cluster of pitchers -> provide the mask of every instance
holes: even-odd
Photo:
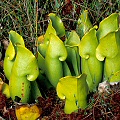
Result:
[[[49,13],[49,23],[45,34],[40,36],[36,41],[36,53],[34,53],[25,47],[25,43],[21,35],[12,30],[9,33],[9,37],[10,43],[6,51],[4,62],[4,71],[6,76],[9,81],[9,86],[10,96],[14,101],[16,97],[20,97],[22,103],[28,103],[34,100],[38,98],[36,97],[42,96],[40,88],[44,89],[48,89],[53,86],[56,90],[58,97],[62,99],[66,99],[65,107],[64,110],[67,115],[81,108],[83,109],[87,107],[87,95],[91,92],[95,92],[97,89],[99,83],[106,80],[110,82],[120,82],[120,36],[119,13],[114,13],[109,16],[100,22],[99,26],[93,26],[89,18],[87,9],[80,16],[77,22],[76,30],[66,31],[63,23],[60,17],[53,13]]]

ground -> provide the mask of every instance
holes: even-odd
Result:
[[[120,116],[120,83],[113,85],[110,86],[109,92],[104,92],[101,94],[97,93],[99,92],[89,94],[88,98],[89,97],[90,98],[88,102],[88,107],[84,110],[79,109],[77,113],[73,112],[72,114],[68,115],[64,113],[64,109],[65,101],[62,101],[57,97],[56,92],[54,89],[49,89],[51,90],[47,91],[46,92],[47,97],[38,97],[37,107],[38,106],[41,110],[42,108],[42,112],[39,118],[37,119],[44,120],[119,120]],[[9,119],[16,120],[17,120],[15,112],[15,104],[11,99],[7,99],[5,95],[3,95],[0,91],[0,116],[4,118],[6,120],[11,120]]]

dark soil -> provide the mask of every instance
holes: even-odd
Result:
[[[39,97],[38,100],[38,105],[41,109],[42,107],[42,113],[40,117],[38,118],[41,120],[120,120],[120,83],[110,86],[109,94],[108,92],[106,93],[98,94],[98,92],[94,93],[95,94],[91,93],[89,96],[88,107],[84,110],[79,109],[78,113],[73,113],[69,115],[65,114],[63,108],[64,110],[65,101],[61,101],[58,97],[57,98],[56,91],[52,89],[46,92],[47,98]],[[6,96],[1,93],[0,94],[0,116],[4,118],[6,120],[17,120],[15,113],[15,106],[14,102],[10,99],[7,99]]]

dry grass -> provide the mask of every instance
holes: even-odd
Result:
[[[47,15],[52,12],[56,13],[57,15],[61,17],[64,23],[66,30],[76,29],[76,24],[79,17],[79,16],[83,10],[87,9],[89,13],[89,16],[93,25],[98,25],[100,21],[114,12],[120,12],[120,1],[118,0],[73,0],[75,1],[69,0],[38,0],[38,3],[37,0],[1,0],[0,3],[0,17],[1,15],[0,22],[0,60],[4,58],[5,52],[5,46],[7,46],[7,44],[3,44],[7,42],[8,42],[9,38],[8,31],[13,30],[17,32],[22,36],[23,36],[27,49],[28,48],[33,51],[33,50],[36,51],[35,46],[35,42],[38,36],[44,34],[47,28],[48,22],[48,17]]]

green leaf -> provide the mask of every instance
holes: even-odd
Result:
[[[44,73],[45,71],[45,59],[38,51],[37,56],[38,66],[40,70]]]
[[[68,39],[65,40],[65,45],[68,46],[73,46],[71,47],[75,46],[78,46],[80,42],[80,38],[76,32],[77,31],[72,30],[69,34]]]
[[[17,45],[17,51],[18,49],[16,58],[15,63],[15,65],[16,63],[18,68],[15,69],[21,73],[16,73],[20,75],[21,74],[22,76],[22,74],[27,76],[27,78],[29,81],[33,81],[38,77],[39,71],[37,62],[36,58],[31,51],[24,47],[20,45]]]
[[[96,27],[91,28],[88,33],[87,33],[83,36],[79,45],[79,53],[82,59],[81,60],[81,65],[82,73],[88,74],[87,75],[87,81],[89,88],[91,92],[96,90],[97,87],[99,83],[102,79],[103,63],[99,61],[96,57],[96,49],[98,45],[98,41],[96,35],[96,28],[98,27],[94,26]]]
[[[114,13],[112,14],[106,18],[102,21],[100,23],[99,28],[97,32],[97,36],[99,40],[107,35],[108,33],[118,30],[119,26],[119,14],[118,13]]]
[[[105,59],[104,69],[104,73],[105,79],[109,81],[113,75],[117,73],[116,72],[120,70],[120,30],[117,31],[108,33],[105,37],[101,38],[100,43],[97,48],[96,51],[96,56],[98,60],[103,60]]]
[[[66,62],[65,60],[63,63],[63,76],[71,76],[71,72],[69,67],[67,63]]]
[[[34,100],[32,101],[37,100],[38,97],[42,97],[39,87],[36,81],[32,81],[30,82],[31,84],[31,98]]]
[[[72,74],[73,75],[78,76],[80,73],[80,68],[79,70],[80,66],[80,58],[78,48],[79,43],[80,45],[80,39],[78,35],[75,31],[71,31],[69,35],[67,40],[65,42],[65,46],[67,50],[68,55],[66,61],[66,62],[68,65]]]
[[[88,86],[86,80],[86,75],[84,74],[81,75],[77,77],[73,76],[67,76],[60,79],[57,85],[57,89],[56,87],[58,97],[61,99],[65,99],[66,100],[64,110],[66,114],[71,114],[71,113],[76,111],[80,108],[84,109],[87,105],[87,100],[88,90]]]
[[[41,71],[40,70],[39,75],[37,81],[40,87],[44,89],[43,90],[50,90],[48,89],[53,88],[53,86],[44,74],[43,75]],[[42,91],[44,92],[46,91]]]
[[[15,50],[13,46],[11,40],[6,51],[4,61],[4,72],[8,80],[10,79],[12,67],[15,59]]]
[[[79,63],[80,59],[81,58],[77,59],[77,55],[78,51],[76,54],[75,48],[70,47],[66,47],[68,55],[66,61],[66,62],[68,65],[70,69],[72,75],[74,76],[78,76],[80,73],[80,69],[79,71],[80,64]]]
[[[48,44],[50,37],[51,32],[52,34],[56,35],[56,32],[52,25],[52,21],[50,19],[50,21],[45,34],[44,37],[44,43]]]
[[[111,32],[109,33],[104,37],[100,39],[100,42],[96,50],[96,56],[98,60],[102,61],[106,58],[104,57],[109,58],[114,58],[118,53],[118,49],[119,51],[118,46],[116,39],[116,32]]]
[[[95,52],[96,48],[98,45],[98,41],[96,35],[96,30],[97,26],[94,26],[94,27],[90,29],[90,31],[83,36],[80,42],[79,47],[79,53],[82,58],[88,59],[92,56],[95,56]]]
[[[16,48],[17,50],[16,45],[20,45],[25,46],[24,42],[23,37],[16,32],[12,30],[9,32],[9,38],[13,45],[16,51]]]
[[[52,25],[56,31],[58,36],[61,37],[63,37],[65,34],[65,28],[62,21],[56,14],[52,13],[51,13],[47,16],[49,16],[51,21],[52,21]]]
[[[48,46],[47,44],[41,43],[40,45],[39,43],[38,50],[39,52],[45,59],[46,53]]]
[[[116,72],[110,77],[109,81],[112,82],[120,82],[120,70]]]
[[[7,98],[11,98],[10,97],[9,85],[7,83],[3,82],[3,81],[0,77],[0,92],[2,92]]]
[[[84,35],[85,34],[89,31],[89,29],[93,27],[93,25],[92,25],[88,15],[88,11],[86,10],[84,11],[83,12],[80,16],[77,23],[77,28],[76,28],[78,35],[79,33],[79,35],[81,39]]]
[[[12,67],[16,56],[17,50],[16,45],[19,45],[17,44],[24,46],[26,45],[24,45],[24,41],[22,37],[23,36],[21,36],[16,32],[12,30],[9,32],[9,35],[10,43],[6,51],[4,62],[4,71],[7,78],[9,80],[11,75]]]
[[[53,86],[56,87],[57,84],[60,78],[64,76],[63,75],[62,63],[61,63],[63,60],[64,62],[67,57],[67,51],[62,40],[57,36],[53,34],[50,35],[50,40],[47,51],[46,50],[45,64],[45,68],[46,66],[45,72],[48,78]]]
[[[52,25],[51,19],[48,26],[48,27],[44,36],[44,38],[43,43],[39,44],[38,49],[39,51],[42,55],[44,58],[46,55],[46,53],[48,46],[50,38],[50,34],[52,34],[56,35],[56,32]]]
[[[21,102],[25,103],[30,101],[30,94],[31,86],[30,81],[35,81],[39,74],[39,71],[36,58],[35,57],[32,53],[32,52],[28,50],[28,49],[21,45],[17,45],[16,48],[17,46],[17,53],[15,61],[13,65],[10,79],[10,84],[9,82],[10,88],[10,94],[12,99],[15,100],[15,96],[19,96],[17,97],[21,98]]]

